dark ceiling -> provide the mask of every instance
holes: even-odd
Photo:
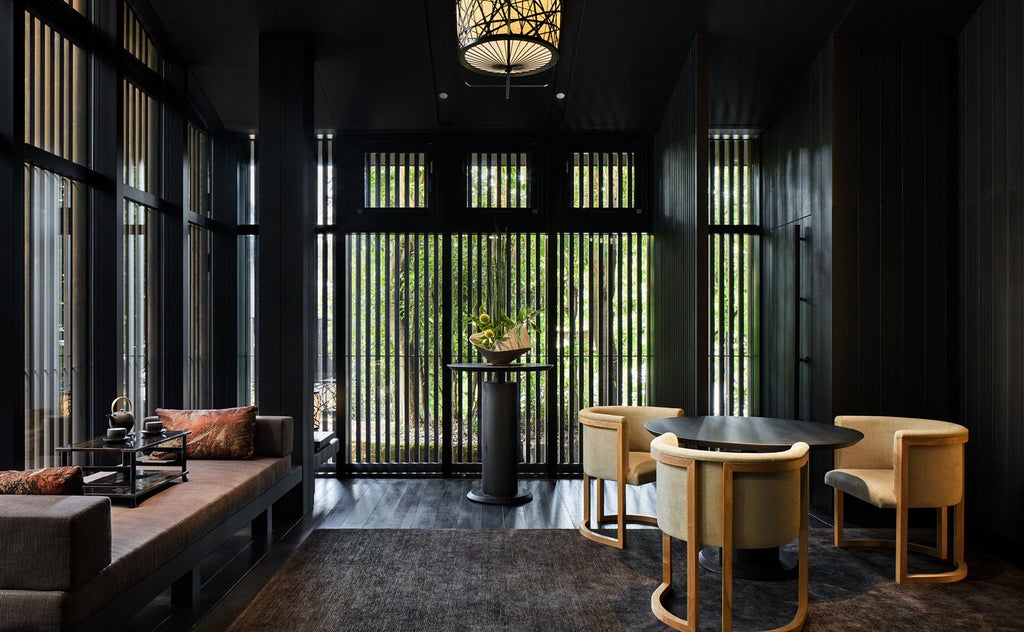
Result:
[[[478,80],[461,69],[455,54],[455,0],[389,0],[385,2],[342,0],[149,0],[152,10],[139,11],[144,22],[155,14],[162,26],[151,25],[151,30],[169,39],[169,47],[189,65],[192,81],[204,92],[224,127],[235,132],[257,129],[258,33],[303,31],[313,39],[316,64],[316,128],[350,130],[619,130],[649,132],[657,127],[696,32],[707,31],[710,39],[710,126],[759,129],[768,122],[832,32],[908,30],[957,34],[981,0],[935,2],[923,0],[651,0],[628,2],[609,0],[564,0],[559,64],[545,77],[547,88],[514,88],[506,101],[503,89],[465,86],[465,80]],[[563,101],[555,98],[557,91],[567,95]]]

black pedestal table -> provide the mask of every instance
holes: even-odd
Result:
[[[481,488],[472,490],[466,495],[472,501],[488,504],[519,504],[532,501],[532,493],[519,491],[517,469],[519,457],[519,386],[517,381],[507,379],[511,373],[548,371],[554,365],[534,363],[514,363],[503,365],[483,363],[454,363],[446,365],[453,371],[477,372],[491,375],[482,383],[480,440],[481,454],[482,480]]]

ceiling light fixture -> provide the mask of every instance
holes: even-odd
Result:
[[[457,26],[460,63],[469,70],[487,75],[505,77],[506,98],[508,98],[512,78],[537,74],[552,68],[557,62],[561,12],[561,0],[457,0]]]

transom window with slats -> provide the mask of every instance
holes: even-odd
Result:
[[[124,13],[123,46],[125,50],[155,72],[159,72],[160,59],[157,49],[136,15],[126,1],[124,3]]]
[[[64,0],[65,3],[70,6],[79,13],[85,16],[89,14],[88,10],[89,4],[87,0]]]
[[[159,152],[160,112],[159,103],[136,85],[128,81],[123,81],[124,116],[123,121],[124,183],[139,190],[155,193],[158,189],[158,158]]]
[[[190,123],[188,127],[188,176],[189,210],[200,215],[209,216],[210,212],[211,186],[210,187],[212,162],[210,136]]]
[[[467,206],[471,208],[506,209],[523,209],[532,207],[532,197],[530,173],[530,154],[523,152],[476,152],[468,154],[466,173],[466,194]]]
[[[428,208],[428,177],[430,168],[428,155],[424,152],[369,152],[364,155],[364,208],[391,208],[414,209]]]
[[[87,130],[87,80],[88,54],[55,29],[26,11],[24,15],[25,22],[24,55],[25,82],[24,141],[29,144],[79,164],[86,164],[88,159]]]
[[[636,175],[635,152],[577,152],[572,155],[571,169],[572,207],[578,209],[628,209],[635,208]]]

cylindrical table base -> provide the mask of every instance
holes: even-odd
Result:
[[[519,450],[519,406],[518,383],[513,381],[487,381],[482,384],[480,441],[482,470],[482,487],[471,491],[466,495],[470,500],[488,504],[517,504],[531,501],[532,494],[519,492],[517,473]]]
[[[779,548],[769,548],[765,549],[733,549],[733,576],[739,578],[766,581],[782,581],[797,578],[797,561],[784,559]],[[721,548],[708,546],[701,549],[699,553],[699,563],[703,568],[721,574]]]

